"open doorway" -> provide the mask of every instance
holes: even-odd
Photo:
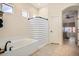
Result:
[[[77,38],[76,35],[77,34],[76,31],[76,21],[78,17],[78,11],[77,10],[73,10],[71,9],[69,10],[70,9],[63,11],[63,43],[66,44],[72,44],[73,45],[74,44],[75,46]]]

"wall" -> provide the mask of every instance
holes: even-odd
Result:
[[[73,5],[74,5],[76,4],[66,3],[62,4],[64,3],[60,4],[61,3],[51,3],[50,5],[49,3],[48,10],[48,14],[49,20],[48,18],[49,22],[49,43],[59,43],[61,45],[63,40],[63,36],[62,31],[63,30],[62,25],[62,12],[64,9]],[[51,31],[52,31],[52,32],[51,33]]]
[[[4,13],[3,19],[4,17],[3,22],[4,20],[4,27],[0,29],[0,38],[4,38],[13,37],[21,36],[20,37],[22,36],[27,38],[31,38],[30,24],[29,23],[27,19],[27,18],[22,17],[21,13],[21,9],[23,9],[27,11],[29,11],[30,15],[31,18],[33,15],[34,14],[39,14],[36,12],[38,12],[36,8],[31,5],[26,3],[27,4],[22,3],[24,4],[20,3],[16,4],[18,3],[12,4],[13,6],[13,14]]]
[[[48,7],[46,6],[47,7],[40,8],[39,11],[39,16],[41,16],[48,19]]]
[[[31,18],[34,14],[37,15],[38,15],[38,10],[36,8],[29,4],[23,4],[25,3],[21,4],[13,4],[14,8],[13,9],[13,14],[9,14],[5,13],[4,16],[4,20],[3,18],[4,22],[4,26],[1,30],[0,28],[0,38],[14,37],[19,36],[23,36],[27,38],[31,38],[31,34],[30,30],[29,26],[30,28],[30,25],[27,19],[27,18],[22,17],[21,14],[21,10],[22,8],[29,11],[30,12],[30,16]],[[52,43],[57,43],[62,44],[62,39],[63,41],[62,36],[62,11],[66,8],[70,6],[75,5],[76,4],[67,4],[63,3],[65,4],[58,4],[60,3],[55,4],[57,3],[53,4],[54,3],[48,5],[48,10],[47,7],[43,8],[39,11],[39,15],[40,15],[46,18],[48,17],[49,23],[49,31],[53,30],[51,31],[53,32],[49,32],[49,42]]]

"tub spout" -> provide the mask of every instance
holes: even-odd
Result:
[[[4,51],[7,51],[7,47],[8,43],[11,43],[11,41],[7,41],[4,48]]]
[[[1,49],[0,47],[0,54],[5,53],[7,50],[7,44],[10,43],[11,43],[11,41],[7,41],[5,45],[4,49]]]

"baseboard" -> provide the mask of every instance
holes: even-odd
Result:
[[[39,47],[36,51],[29,55],[30,56],[31,56],[37,52],[43,47],[47,45],[49,43],[45,43],[40,46]]]
[[[51,43],[49,44],[59,45],[59,43]]]
[[[43,47],[49,43],[45,43],[41,45],[41,47],[40,45],[38,49],[42,48]]]

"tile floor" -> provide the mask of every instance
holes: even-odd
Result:
[[[49,44],[45,46],[33,54],[31,55],[34,56],[78,56],[79,54],[79,46],[78,48],[75,44],[75,40],[74,42],[75,39],[72,38],[70,39],[69,40],[66,44],[60,45]]]

